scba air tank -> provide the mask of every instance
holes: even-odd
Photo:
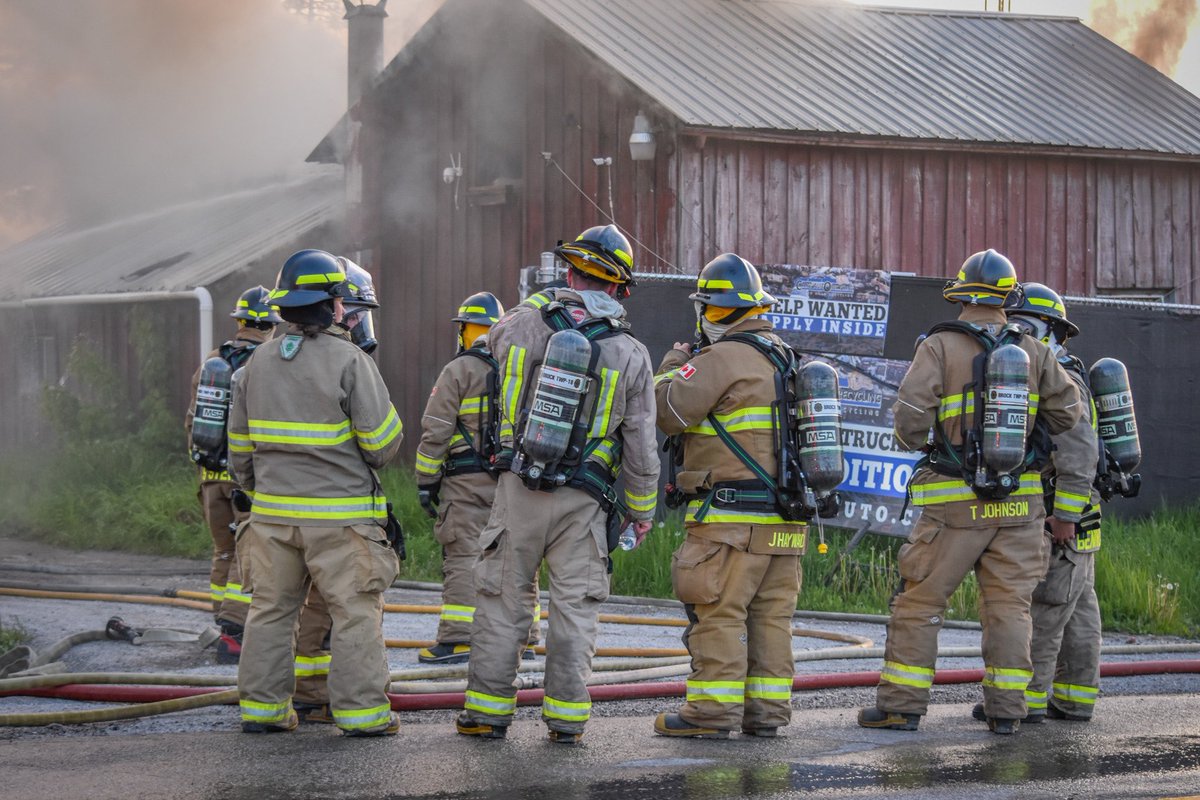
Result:
[[[798,442],[799,462],[809,488],[818,496],[828,494],[840,484],[844,477],[844,463],[841,442],[841,418],[839,396],[839,379],[837,371],[828,364],[812,361],[800,368],[797,380],[797,393],[800,404],[800,417],[798,427]]]
[[[985,385],[982,449],[983,462],[992,470],[1001,475],[1017,471],[1023,465],[1026,452],[1027,422],[1029,410],[1029,380],[1030,362],[1026,351],[1013,344],[1003,344],[989,354],[985,368]]]
[[[574,426],[589,386],[588,369],[591,353],[591,342],[574,328],[555,332],[549,339],[531,403],[530,410],[521,444],[521,450],[524,457],[522,467],[533,482],[539,480],[547,467],[563,458],[569,446]]]
[[[196,393],[195,412],[192,429],[193,460],[210,469],[225,468],[226,428],[231,397],[232,366],[224,359],[214,355],[202,364]]]
[[[1141,453],[1130,384],[1125,364],[1113,358],[1101,358],[1089,370],[1089,381],[1098,417],[1097,430],[1104,443],[1110,457],[1118,463],[1121,470],[1126,473],[1132,472],[1140,463]]]

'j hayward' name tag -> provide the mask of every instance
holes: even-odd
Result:
[[[768,555],[803,555],[806,549],[807,539],[807,524],[751,525],[750,540],[748,549],[750,553]]]

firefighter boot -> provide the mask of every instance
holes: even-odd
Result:
[[[1092,718],[1089,716],[1083,716],[1062,711],[1051,702],[1047,707],[1045,716],[1051,719],[1078,722],[1088,722]]]
[[[707,739],[728,739],[730,731],[694,725],[688,722],[675,713],[660,713],[654,721],[654,730],[656,734],[665,736],[698,738]]]
[[[1033,724],[1041,724],[1047,715],[1044,713],[1031,712],[1020,721],[1023,725]],[[977,720],[986,722],[988,718],[985,712],[983,703],[977,703],[972,710],[972,717]]]
[[[502,739],[506,737],[507,731],[507,725],[492,724],[475,718],[464,711],[456,719],[455,725],[458,733],[463,735],[494,739]]]
[[[440,642],[431,647],[420,650],[418,654],[418,660],[422,663],[453,664],[465,663],[469,660],[470,652],[470,645],[466,643],[458,643],[450,642],[444,643]]]
[[[921,715],[885,711],[875,708],[866,708],[859,711],[857,721],[859,726],[867,728],[876,728],[911,731],[917,730],[921,719]]]
[[[1018,731],[1022,720],[1014,719],[988,717],[987,722],[988,728],[994,733],[1000,735],[1012,735]]]
[[[294,710],[290,710],[286,718],[280,722],[276,723],[253,722],[245,721],[242,724],[242,733],[267,733],[288,732],[296,729],[299,723],[297,714]]]
[[[550,741],[558,744],[575,745],[580,743],[583,737],[583,732],[574,733],[550,729],[548,733],[548,737]]]
[[[314,704],[298,702],[294,702],[293,706],[298,716],[301,723],[309,724],[313,723],[330,724],[334,723],[334,719],[327,704]]]
[[[343,735],[347,737],[375,737],[396,735],[399,731],[400,725],[400,720],[398,715],[394,713],[390,713],[387,725],[383,728],[367,730],[357,729],[342,729]]]

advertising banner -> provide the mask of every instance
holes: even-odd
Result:
[[[890,276],[883,271],[789,265],[765,265],[760,267],[765,289],[780,301],[768,316],[780,336],[806,359],[818,359],[838,369],[843,422],[842,439],[846,478],[838,488],[843,500],[841,515],[829,524],[852,529],[867,527],[871,532],[906,537],[913,522],[914,511],[911,507],[901,516],[907,485],[920,454],[899,450],[894,443],[892,409],[900,382],[908,368],[909,361],[882,358],[888,320]]]

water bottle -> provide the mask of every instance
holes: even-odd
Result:
[[[637,539],[633,524],[629,523],[622,531],[618,539],[618,547],[624,551],[632,551],[637,545]]]

